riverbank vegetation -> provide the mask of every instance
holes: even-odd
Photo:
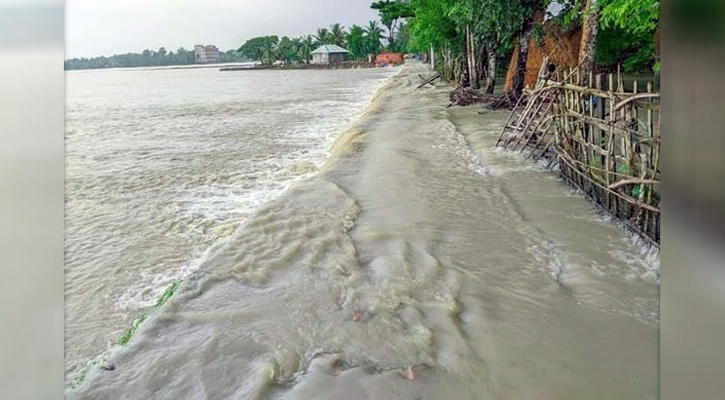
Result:
[[[264,65],[310,63],[314,49],[324,44],[334,44],[347,49],[349,60],[367,60],[382,52],[416,53],[436,59],[436,68],[443,77],[460,85],[493,93],[497,77],[509,66],[506,90],[518,96],[526,84],[527,61],[530,52],[537,53],[537,48],[572,54],[552,58],[563,64],[557,67],[572,67],[582,64],[581,72],[613,72],[619,68],[624,73],[659,74],[659,0],[382,0],[373,2],[369,6],[378,12],[380,21],[369,21],[365,26],[355,25],[347,28],[338,23],[319,28],[313,33],[297,37],[270,35],[251,38],[236,49],[220,52],[221,62],[257,61]],[[105,57],[70,59],[65,62],[65,69],[76,69],[184,65],[195,64],[194,52],[182,48],[168,52],[163,47],[155,51],[151,50]]]
[[[338,23],[325,27],[318,28],[314,34],[292,38],[274,35],[256,37],[248,40],[238,48],[240,54],[260,62],[264,65],[271,65],[277,62],[285,64],[309,64],[312,58],[310,53],[320,45],[330,44],[342,47],[349,51],[348,60],[367,60],[376,56],[382,52],[407,53],[412,51],[409,45],[410,41],[410,26],[404,21],[414,17],[413,9],[408,1],[379,1],[371,3],[371,8],[378,11],[380,21],[371,20],[364,26],[353,24],[349,29]]]
[[[125,330],[116,342],[116,345],[121,347],[126,346],[139,328],[153,312],[161,308],[174,294],[179,287],[181,281],[174,281],[168,285],[156,300],[152,308],[143,313],[133,321],[132,326]],[[102,368],[111,370],[115,367],[108,363],[110,352],[105,353],[97,356],[86,364],[76,375],[70,385],[70,389],[76,388],[84,382],[90,372],[97,368]]]
[[[337,23],[333,24],[328,28],[318,28],[314,35],[308,35],[292,38],[285,36],[270,35],[251,38],[238,48],[238,52],[242,55],[258,61],[264,65],[271,65],[279,61],[284,64],[310,63],[312,57],[311,53],[318,47],[325,44],[330,44],[342,47],[349,51],[348,59],[355,60],[362,60],[367,59],[369,55],[377,55],[383,48],[381,42],[383,30],[378,21],[369,21],[366,26],[352,25],[349,30]]]
[[[74,58],[64,61],[64,70],[94,69],[107,68],[120,68],[143,67],[166,66],[191,65],[195,64],[195,55],[193,50],[186,50],[183,46],[175,51],[167,51],[163,46],[156,51],[147,49],[140,53],[133,53],[119,54],[108,57],[103,56],[90,58]],[[220,52],[220,63],[237,62],[246,62],[250,60],[232,49],[224,52]]]
[[[492,93],[496,82],[497,64],[502,61],[512,66],[507,81],[507,90],[519,96],[525,85],[528,56],[533,47],[550,48],[555,53],[573,52],[569,57],[560,57],[562,65],[557,67],[579,67],[583,77],[590,72],[611,72],[619,68],[628,73],[658,73],[659,67],[659,0],[392,0],[373,3],[375,8],[388,10],[387,20],[404,19],[408,31],[405,52],[428,53],[440,62],[435,66],[443,76],[461,86],[478,89],[482,83],[485,93]]]

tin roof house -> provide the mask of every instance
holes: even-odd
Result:
[[[342,62],[347,61],[347,57],[349,52],[345,49],[339,46],[332,44],[324,44],[311,52],[312,58],[312,64],[330,64]]]

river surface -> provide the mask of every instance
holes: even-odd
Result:
[[[211,398],[280,399],[658,399],[659,329],[659,260],[656,252],[648,251],[554,175],[512,153],[492,149],[507,112],[479,112],[479,107],[445,109],[450,86],[417,88],[420,74],[430,73],[422,63],[411,62],[395,70],[266,72],[256,76],[249,97],[258,96],[258,106],[235,101],[243,75],[216,75],[210,71],[154,71],[158,74],[200,74],[194,85],[172,75],[160,77],[188,87],[165,97],[149,89],[155,80],[144,72],[115,87],[129,96],[138,114],[105,127],[102,140],[87,132],[82,141],[70,120],[83,113],[82,101],[97,109],[97,123],[114,118],[110,111],[130,101],[92,84],[69,110],[68,149],[67,195],[67,233],[66,348],[82,338],[115,331],[107,326],[146,302],[152,302],[170,278],[185,278],[175,295],[146,321],[128,344],[110,355],[112,370],[96,369],[70,397],[86,399]],[[192,89],[212,86],[216,96],[195,96]],[[254,185],[254,202],[234,192]],[[335,121],[324,132],[315,116]],[[286,136],[280,133],[285,126],[300,126]],[[281,174],[285,179],[266,187],[258,182],[274,181]],[[289,85],[300,85],[297,97],[290,94]],[[337,123],[357,115],[351,125]]]
[[[224,242],[254,209],[279,195],[293,181],[315,172],[328,156],[330,146],[342,129],[360,114],[376,89],[396,70],[388,69],[271,72],[267,71],[221,72],[216,69],[141,68],[66,72],[65,298],[65,346],[66,382],[93,358],[111,347],[137,316],[151,305],[170,282],[183,278],[196,268],[211,246]]]

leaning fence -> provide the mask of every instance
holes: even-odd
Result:
[[[660,240],[660,122],[660,110],[659,93],[654,92],[652,83],[643,84],[633,81],[626,90],[622,74],[581,74],[577,69],[552,73],[547,70],[548,59],[544,59],[536,87],[525,91],[510,116],[496,145],[522,152],[528,151],[528,157],[535,159],[548,159],[550,168],[558,167],[558,171],[569,183],[582,190],[591,199],[643,237],[658,245]]]

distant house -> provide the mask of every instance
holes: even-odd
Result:
[[[325,44],[311,52],[313,64],[330,64],[342,62],[346,61],[349,52],[345,49],[339,46],[332,44]]]
[[[213,45],[205,45],[207,46],[199,45],[194,46],[195,58],[195,62],[198,64],[219,63],[221,59],[219,51],[217,47]]]

